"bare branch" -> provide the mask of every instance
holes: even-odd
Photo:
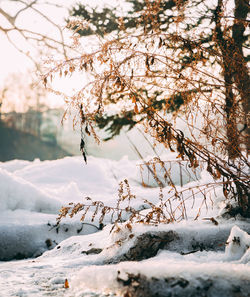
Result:
[[[29,8],[33,6],[33,4],[34,4],[38,1],[36,0],[32,2],[29,4],[24,3],[26,2],[20,1],[20,2],[26,5],[23,9],[21,9],[15,14],[14,18],[16,19],[20,13],[21,13]]]
[[[15,26],[15,22],[16,18],[12,16],[7,13],[1,8],[0,9],[0,14],[2,14],[8,21],[12,26]]]
[[[8,40],[17,51],[29,58],[39,71],[40,67],[38,62],[37,64],[37,61],[30,55],[26,52],[25,52],[14,43],[11,39],[7,33],[6,36]]]
[[[40,5],[47,5],[51,4],[57,8],[62,8],[62,6],[53,4],[48,2],[49,1],[44,2],[37,0],[30,1],[18,0],[10,0],[10,2],[15,2],[21,4],[23,7],[19,9],[13,16],[4,9],[0,7],[0,13],[8,22],[10,26],[0,26],[0,30],[6,35],[9,42],[21,53],[27,56],[26,52],[17,44],[16,45],[15,41],[7,34],[13,31],[18,32],[24,39],[28,44],[34,46],[34,41],[37,42],[37,46],[42,45],[49,49],[58,50],[67,60],[67,51],[72,50],[77,51],[71,47],[73,46],[66,44],[64,36],[63,30],[60,25],[50,18],[40,10],[37,6]],[[57,38],[52,37],[41,32],[38,32],[28,28],[24,28],[16,25],[16,20],[22,18],[23,12],[33,12],[37,14],[40,18],[48,24],[53,26],[57,30],[58,34]],[[36,66],[39,64],[36,62],[34,63],[36,57],[28,56]]]

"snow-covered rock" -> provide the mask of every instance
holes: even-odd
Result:
[[[242,259],[245,264],[246,262],[249,257],[250,249],[249,251],[250,245],[250,235],[246,232],[242,230],[237,226],[234,226],[231,231],[230,235],[227,241],[226,250],[226,254],[229,260],[238,260]]]

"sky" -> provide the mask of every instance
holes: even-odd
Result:
[[[32,68],[34,66],[30,60],[24,55],[17,51],[8,41],[4,33],[0,29],[0,66],[0,97],[1,95],[1,89],[5,84],[12,85],[11,93],[8,94],[8,108],[4,108],[4,104],[2,105],[1,112],[7,112],[14,109],[19,112],[24,112],[27,108],[27,106],[23,106],[22,103],[28,93],[33,98],[36,90],[24,90],[23,86],[29,77],[29,72],[27,76],[27,70]],[[29,12],[21,18],[19,21],[22,25],[32,29],[51,34],[53,33],[50,27],[43,21],[33,13]],[[84,78],[77,74],[73,79],[55,79],[56,83],[55,85],[57,90],[68,89],[75,89],[77,90],[82,83]],[[66,9],[52,9],[43,12],[52,18],[54,22],[64,26],[63,19],[67,16],[68,10]],[[108,143],[102,144],[102,151],[109,151],[112,150],[114,156],[118,143],[123,145],[122,146],[128,155],[130,152],[127,142],[120,138],[118,142],[111,141]],[[49,93],[45,99],[48,106],[52,108],[62,107],[65,111],[65,104],[63,98]],[[112,4],[110,0],[87,0],[85,1],[80,1],[96,6],[100,6],[106,3],[110,8],[110,5],[115,5],[122,2],[124,0],[112,0]],[[0,9],[8,9],[9,14],[14,15],[16,11],[16,8],[10,4],[11,1],[0,0]],[[67,3],[68,7],[76,0],[61,1],[63,0],[56,0],[52,3],[64,4]],[[15,38],[16,45],[24,49],[26,48],[26,44],[20,39]],[[8,25],[4,20],[0,12],[0,28]],[[75,143],[75,139],[69,138],[69,132],[68,135],[68,142],[64,138],[63,142],[71,143],[71,150],[72,148],[72,143]],[[17,78],[20,73],[24,74],[20,78],[17,85],[11,82],[17,80]],[[119,149],[116,158],[120,158],[123,153]],[[96,150],[94,145],[90,147],[90,151]],[[77,152],[79,150],[77,144]],[[70,129],[72,128],[70,124]]]
[[[0,89],[11,80],[9,78],[11,73],[23,73],[27,75],[27,69],[34,69],[34,65],[29,58],[15,49],[15,48],[8,40],[4,32],[0,30],[0,42],[1,46],[0,53]],[[18,25],[37,32],[40,32],[54,38],[58,38],[59,34],[55,27],[50,25],[46,21],[31,10],[29,10],[20,14],[17,20]],[[50,1],[54,4],[63,5],[65,8],[61,8],[43,5],[38,8],[55,23],[63,27],[65,26],[64,18],[68,16],[68,8],[78,1],[72,0],[67,1],[56,0]],[[61,89],[66,92],[70,89],[71,91],[75,89],[81,80],[82,82],[82,76],[70,81],[57,80],[56,87],[57,89]],[[32,56],[34,53],[33,49],[19,36],[21,35],[13,32],[12,35],[13,39],[12,39],[16,46],[24,50],[22,51],[29,52]],[[13,16],[19,8],[16,1],[4,0],[0,0],[0,9],[3,9]],[[96,6],[103,6],[104,4],[110,6],[110,1],[106,0],[83,0],[80,2]],[[49,103],[50,107],[61,106],[64,104],[63,99],[54,95],[52,101],[50,98]],[[0,14],[0,27],[8,28],[9,25],[5,18]],[[47,57],[46,52],[43,56],[38,56],[37,59],[44,61]],[[115,5],[123,0],[113,0],[111,5]],[[37,1],[41,3],[46,1]]]
[[[11,72],[22,72],[25,68],[33,66],[27,57],[16,50],[8,41],[4,33],[0,29],[0,38],[1,50],[0,61],[1,65],[0,72],[0,82]],[[18,24],[20,24],[23,26],[28,27],[41,32],[49,34],[51,36],[55,36],[59,35],[55,32],[55,28],[51,28],[48,24],[35,14],[34,12],[29,11],[26,13],[22,14],[18,20]],[[48,16],[56,23],[63,27],[65,25],[64,20],[68,13],[67,7],[63,9],[44,6],[42,9],[44,13]],[[10,4],[11,0],[0,0],[0,8],[7,9],[9,13],[13,15],[16,11],[16,7]],[[110,1],[106,0],[82,0],[81,3],[85,3],[90,4],[94,6],[102,6],[106,4],[110,6]],[[63,5],[69,7],[77,1],[73,0],[63,1],[61,0],[51,1],[55,4]],[[26,44],[16,35],[14,39],[16,45],[24,49],[26,48]],[[0,14],[0,26],[5,26],[8,24]],[[112,5],[121,2],[121,0],[113,0]]]
[[[20,80],[25,82],[25,76],[28,82],[27,71],[34,72],[34,65],[28,57],[17,50],[8,40],[4,32],[0,30],[0,42],[1,46],[0,65],[1,65],[0,72],[0,88],[3,88],[11,83],[13,75],[21,75]],[[49,26],[47,21],[30,10],[26,12],[21,13],[17,19],[17,25],[34,31],[43,33],[56,38],[58,34],[53,26]],[[67,12],[67,9],[51,8],[49,11],[48,7],[41,7],[41,9],[45,15],[51,18],[54,22],[63,26],[63,19]],[[13,32],[11,36],[14,44],[25,52],[29,52],[34,56],[34,51],[20,35],[15,32]],[[0,1],[0,8],[6,11],[13,16],[22,6],[19,7],[11,1]],[[20,89],[20,84],[17,84],[16,96],[14,93],[12,88],[10,101],[17,101],[16,97],[21,98],[23,93]],[[49,100],[51,108],[63,104],[63,99],[59,98],[53,98],[53,100]],[[9,25],[5,18],[0,13],[0,27],[8,28]],[[16,102],[16,107],[21,106],[20,102]],[[8,111],[8,106],[4,105],[5,109],[4,111]],[[59,2],[63,2],[61,1],[54,1],[54,3]],[[17,111],[23,111],[22,108]],[[38,61],[41,57],[37,57]],[[69,3],[74,1],[68,1]]]
[[[22,72],[25,68],[30,67],[31,67],[31,62],[25,56],[21,54],[9,43],[7,39],[1,31],[0,36],[1,49],[0,62],[1,66],[0,71],[0,81],[2,82],[5,77],[10,73],[15,72]]]
[[[1,80],[5,77],[11,72],[22,72],[26,68],[34,66],[27,57],[16,50],[13,45],[11,45],[6,36],[1,30],[0,32],[1,52],[0,61],[3,66],[0,70],[0,78]],[[22,13],[17,20],[17,24],[23,27],[42,32],[48,33],[48,26],[46,22],[39,17],[33,12],[29,11]],[[0,7],[7,11],[10,15],[14,15],[17,11],[16,6],[12,5],[11,1],[0,1]],[[26,43],[22,39],[19,34],[12,33],[13,39],[16,46],[20,47],[21,49],[25,51],[29,50]],[[62,20],[63,18],[63,14],[67,10],[54,9],[55,12],[53,18],[55,22],[63,24]],[[6,28],[8,24],[1,14],[0,17],[0,25]],[[47,14],[48,15],[47,11],[43,11]]]

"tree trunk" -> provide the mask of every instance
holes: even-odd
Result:
[[[248,72],[247,63],[243,53],[243,49],[245,26],[246,17],[249,10],[249,0],[235,0],[234,21],[232,29],[232,35],[224,36],[221,23],[222,9],[223,0],[219,0],[214,14],[216,26],[215,29],[215,39],[221,51],[222,57],[222,64],[225,86],[225,97],[226,127],[228,142],[227,148],[229,158],[232,160],[240,156],[240,151],[244,145],[246,146],[247,154],[249,154],[250,147],[249,132],[249,105],[250,78]],[[243,216],[250,217],[250,200],[249,189],[240,187],[242,186],[236,184],[236,188],[239,206],[239,211]],[[238,123],[243,124],[243,128],[238,127]]]
[[[233,52],[235,63],[234,68],[234,77],[235,83],[240,94],[244,115],[244,126],[242,130],[244,137],[244,141],[246,148],[248,156],[250,151],[250,140],[249,136],[250,130],[249,120],[250,114],[250,79],[246,59],[244,58],[243,49],[244,36],[245,28],[244,23],[246,20],[248,12],[250,11],[249,6],[249,0],[235,0],[235,14],[234,12],[235,19],[234,24],[232,29],[233,47],[234,52]]]
[[[226,128],[225,126],[227,137],[227,149],[229,158],[233,160],[240,155],[240,145],[239,134],[237,126],[237,118],[236,114],[237,104],[236,97],[233,91],[233,75],[235,70],[233,65],[232,67],[232,62],[234,59],[232,42],[229,42],[228,37],[226,38],[223,33],[222,28],[221,21],[223,1],[222,0],[218,0],[217,8],[214,13],[215,23],[216,24],[215,31],[215,35],[216,41],[221,51],[222,55],[222,60],[221,64],[223,71],[225,86],[225,107],[224,107],[226,115]]]
[[[249,137],[250,129],[249,121],[250,113],[250,79],[247,66],[247,63],[243,53],[243,49],[244,35],[245,30],[244,21],[246,21],[247,15],[250,10],[249,7],[249,0],[235,0],[235,14],[234,12],[235,19],[234,24],[232,30],[232,35],[234,50],[234,57],[235,63],[233,63],[234,67],[234,80],[240,95],[244,116],[243,122],[245,127],[241,131],[243,132],[241,138],[246,147],[248,156],[250,152],[250,141]],[[243,215],[250,217],[250,201],[249,192],[244,195],[242,195],[242,199],[240,199],[239,204],[242,209]]]
[[[237,108],[235,100],[235,96],[233,93],[233,83],[232,81],[233,77],[232,73],[229,68],[226,61],[224,63],[224,70],[225,92],[225,101],[226,123],[226,128],[228,145],[227,146],[228,155],[230,159],[235,159],[238,155],[239,157],[240,147],[239,135],[237,127],[237,119],[236,110]]]

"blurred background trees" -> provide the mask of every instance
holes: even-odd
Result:
[[[63,128],[60,123],[64,112],[63,107],[64,103],[63,99],[50,93],[39,85],[41,71],[46,65],[46,61],[50,59],[55,60],[60,59],[77,50],[72,46],[71,33],[65,28],[70,6],[75,1],[69,1],[63,4],[61,0],[49,1],[38,0],[34,1],[18,0],[4,0],[0,2],[0,30],[1,52],[0,61],[1,65],[0,74],[0,116],[2,112],[2,124],[8,125],[8,129],[17,129],[22,132],[30,133],[34,136],[41,136],[43,141],[49,141],[56,142],[66,150],[73,154],[79,154],[79,148],[76,144],[79,137],[79,130],[73,131],[70,123],[64,122]],[[120,137],[121,147],[118,141],[112,141],[104,146],[100,149],[94,143],[94,141],[88,141],[89,151],[91,154],[105,156],[106,152],[112,148],[118,148],[113,157],[117,159],[121,158],[124,152],[136,159],[136,154],[131,150],[124,137]],[[57,82],[56,85],[62,92],[63,89],[70,90],[73,88],[71,84],[83,78],[74,77],[69,84],[66,80]],[[7,158],[18,158],[21,156],[14,154],[18,150],[13,150],[11,155]],[[0,147],[6,146],[7,153],[10,143],[2,141]],[[8,132],[2,129],[2,133]],[[2,160],[5,160],[2,153]],[[36,150],[39,151],[39,145]],[[122,147],[124,150],[118,150]],[[35,152],[32,156],[36,156]]]
[[[55,1],[47,1],[3,0],[0,4],[0,29],[1,51],[1,61],[2,67],[0,75],[1,79],[0,84],[0,118],[1,124],[0,135],[1,139],[0,158],[3,161],[16,158],[23,158],[32,160],[36,157],[41,159],[62,157],[68,154],[59,147],[53,147],[57,141],[57,126],[60,122],[61,112],[56,121],[52,115],[48,118],[49,110],[54,105],[53,102],[49,102],[52,98],[39,82],[42,68],[45,60],[50,55],[57,55],[57,57],[67,57],[67,51],[73,50],[66,42],[67,37],[63,28],[64,17],[67,15],[67,9]]]

